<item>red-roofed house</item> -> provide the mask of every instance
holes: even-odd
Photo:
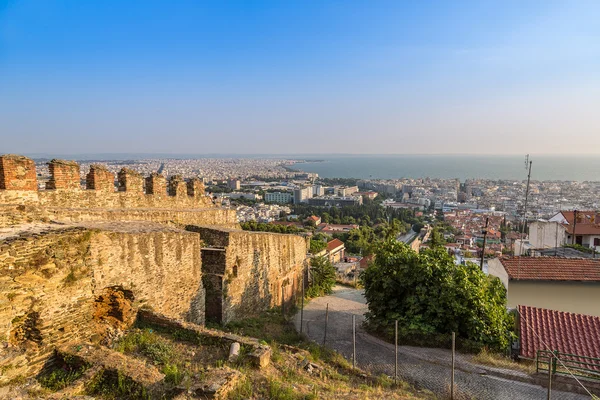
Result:
[[[333,239],[327,243],[327,247],[326,249],[329,260],[333,263],[341,262],[344,259],[345,247],[344,243],[338,239]]]
[[[321,222],[321,218],[317,216],[312,215],[305,220],[308,222],[313,222],[315,227],[319,225]]]
[[[488,273],[499,278],[507,289],[507,301],[509,307],[514,308],[521,304],[525,304],[536,307],[588,315],[600,316],[600,259],[565,258],[557,257],[507,257],[488,260]]]
[[[582,245],[586,247],[593,247],[600,246],[600,213],[593,211],[562,211],[548,220],[551,222],[557,222],[563,225],[566,229],[566,243],[570,244],[574,243]]]
[[[600,317],[558,311],[519,305],[519,328],[520,356],[535,359],[537,350],[556,350],[566,353],[590,357],[600,358]]]

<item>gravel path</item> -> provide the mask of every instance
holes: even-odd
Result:
[[[329,314],[326,344],[339,352],[348,359],[352,360],[352,315],[356,315],[356,345],[358,366],[374,374],[394,375],[394,345],[383,341],[365,332],[361,325],[367,308],[362,291],[354,289],[337,286],[333,294],[312,300],[304,309],[304,322],[303,331],[312,340],[323,344],[326,306],[329,303]],[[474,364],[468,360],[467,356],[457,354],[455,375],[456,399],[546,399],[547,389],[540,386],[511,379],[529,379],[525,373]],[[399,346],[398,371],[400,378],[420,388],[425,388],[444,398],[449,395],[451,355],[450,350],[404,346]],[[553,399],[569,400],[590,399],[586,396],[553,390]],[[300,330],[300,312],[295,317],[296,329]]]

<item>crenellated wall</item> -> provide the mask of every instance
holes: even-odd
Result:
[[[186,229],[193,232],[198,232],[204,245],[202,251],[203,271],[206,293],[206,315],[208,320],[225,323],[237,319],[254,315],[272,307],[281,306],[282,300],[288,306],[292,305],[301,288],[301,279],[305,265],[307,249],[306,240],[300,236],[209,227],[187,226]]]
[[[126,308],[147,307],[174,318],[204,325],[204,293],[201,276],[200,240],[197,234],[153,224],[101,224],[23,234],[3,241],[0,247],[0,359],[0,383],[19,375],[29,376],[38,372],[52,353],[53,349],[71,341],[102,341],[109,335],[114,324],[125,324],[132,321],[114,319],[119,313],[110,313],[112,306],[121,306],[119,312],[136,315]],[[103,297],[108,294],[112,299],[102,304]]]
[[[115,176],[102,165],[92,165],[86,179],[87,189],[81,189],[80,167],[76,162],[54,159],[49,163],[50,179],[46,186],[47,190],[38,190],[34,162],[24,156],[6,155],[0,157],[0,227],[29,222],[42,221],[49,218],[60,221],[111,220],[143,220],[159,222],[173,222],[185,224],[210,224],[230,226],[237,226],[237,219],[234,210],[224,210],[215,206],[204,193],[204,184],[198,179],[183,180],[180,176],[171,177],[167,186],[166,179],[158,173],[144,179],[138,172],[125,168],[118,173],[118,192],[115,188]]]
[[[85,178],[87,188],[82,190],[79,164],[71,161],[53,160],[49,163],[51,178],[44,190],[39,190],[33,161],[23,156],[0,156],[0,373],[0,385],[17,376],[31,376],[40,370],[55,348],[72,342],[106,341],[130,325],[139,307],[148,307],[171,318],[202,324],[208,319],[224,323],[254,315],[275,306],[291,306],[298,295],[303,277],[307,247],[306,241],[301,236],[240,231],[235,211],[216,207],[204,193],[204,186],[199,179],[183,180],[179,175],[167,180],[157,173],[145,178],[133,170],[123,168],[117,175],[118,191],[115,186],[115,176],[101,165],[93,165]]]

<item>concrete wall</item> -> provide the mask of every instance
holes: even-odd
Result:
[[[263,311],[276,306],[281,306],[282,299],[287,306],[291,306],[301,287],[301,279],[307,252],[306,240],[299,236],[206,227],[188,226],[187,229],[199,233],[205,247],[202,252],[203,262],[203,274],[205,281],[207,301],[206,313],[215,321],[225,323],[240,318],[256,315]],[[221,309],[215,311],[215,307]]]
[[[487,261],[488,270],[488,274],[494,276],[498,277],[506,288],[508,288],[509,281],[507,272],[501,262],[498,258],[494,258]]]
[[[550,248],[559,247],[566,243],[566,230],[564,226],[557,222],[535,221],[529,224],[529,243],[536,249]]]
[[[0,384],[18,375],[29,376],[38,372],[44,365],[55,347],[73,341],[102,341],[111,330],[103,316],[99,314],[97,299],[109,289],[116,288],[133,295],[132,309],[145,306],[168,316],[201,324],[204,322],[204,293],[201,283],[200,241],[198,235],[161,226],[140,226],[107,226],[103,229],[71,228],[31,234],[24,234],[4,240],[0,246],[0,343]],[[120,299],[110,298],[107,307]]]
[[[600,316],[600,283],[564,282],[522,281],[516,281],[512,280],[509,284],[507,295],[508,302],[508,306],[513,308],[519,305],[525,305],[555,310],[596,316]]]

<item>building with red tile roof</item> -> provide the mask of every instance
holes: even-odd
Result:
[[[340,240],[336,238],[332,240],[327,243],[326,251],[330,261],[333,263],[340,262],[344,259],[345,247],[344,243]]]
[[[600,316],[600,259],[569,258],[555,257],[502,257],[488,261],[488,273],[499,278],[507,290],[507,296],[508,306],[513,308],[521,304],[525,304],[536,307],[588,315]]]
[[[557,350],[564,353],[600,358],[600,317],[559,311],[527,306],[519,305],[519,328],[520,356],[528,358],[535,358],[537,350]]]
[[[355,224],[341,225],[343,224],[334,224],[322,223],[317,226],[317,231],[328,234],[339,233],[349,232],[353,229],[359,228],[359,225]]]
[[[317,216],[313,215],[306,219],[307,222],[314,222],[315,226],[319,226],[317,225],[321,224],[321,218]]]
[[[566,229],[566,244],[579,244],[588,247],[600,247],[600,213],[596,211],[580,211],[561,211],[548,220],[551,222],[557,222],[563,225]]]

